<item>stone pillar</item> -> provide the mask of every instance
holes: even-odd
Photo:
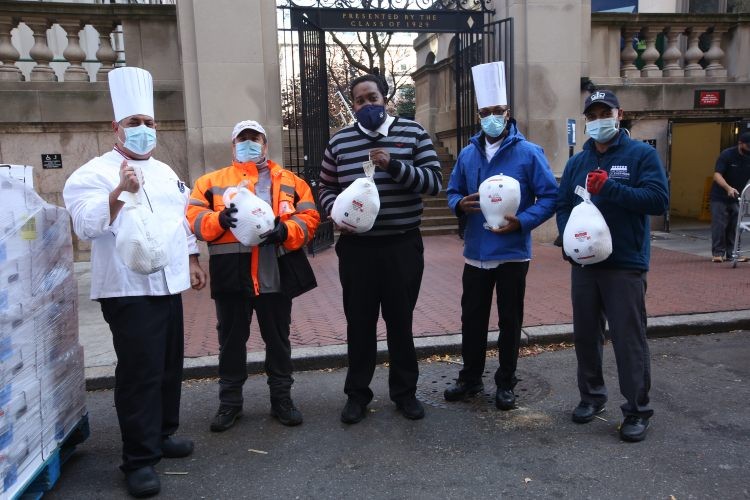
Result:
[[[32,30],[35,43],[30,50],[30,56],[36,63],[30,74],[31,81],[56,81],[57,78],[53,69],[49,64],[53,59],[54,55],[47,42],[47,32],[51,25],[50,21],[46,18],[42,17],[24,17],[22,21]]]
[[[79,19],[61,19],[57,22],[66,33],[68,44],[63,52],[63,56],[71,65],[65,70],[64,77],[65,81],[89,81],[89,75],[82,65],[86,58],[86,54],[80,45],[79,40],[79,32],[83,29],[83,25]]]
[[[18,21],[8,16],[0,16],[0,81],[23,81],[23,72],[14,64],[20,57],[19,53],[11,43],[11,30],[18,26]]]
[[[726,30],[725,28],[713,27],[711,34],[711,42],[709,50],[703,55],[709,63],[705,70],[707,76],[714,76],[727,77],[727,71],[721,62],[724,56],[724,52],[721,47],[722,37]]]
[[[96,58],[102,63],[96,75],[97,81],[107,81],[107,76],[108,72],[114,69],[114,65],[117,60],[117,55],[113,48],[111,40],[111,34],[117,23],[112,21],[108,22],[93,23],[94,28],[98,31],[100,41],[99,48],[96,53]]]
[[[199,176],[215,168],[228,165],[231,161],[231,130],[238,121],[245,119],[257,119],[266,128],[269,144],[269,158],[282,163],[282,128],[278,36],[275,3],[265,0],[247,0],[241,9],[236,9],[236,0],[214,0],[210,2],[195,0],[180,0],[177,4],[178,29],[180,41],[185,105],[185,121],[188,149],[188,170],[191,183]]]
[[[699,39],[701,34],[705,31],[705,27],[694,26],[689,29],[688,48],[685,53],[686,64],[685,67],[685,76],[693,77],[696,76],[705,76],[706,72],[699,63],[704,54],[703,53],[699,46]]]
[[[680,64],[680,60],[682,56],[679,46],[679,39],[685,30],[685,26],[671,26],[666,36],[667,38],[667,47],[662,55],[663,65],[663,76],[668,77],[682,77],[685,73]]]
[[[658,59],[660,55],[656,47],[656,39],[658,34],[662,32],[662,29],[652,26],[644,28],[643,32],[646,38],[646,48],[641,55],[644,65],[641,71],[641,77],[662,77],[662,71],[655,63]]]

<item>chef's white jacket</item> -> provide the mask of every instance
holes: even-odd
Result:
[[[128,165],[140,167],[143,173],[143,189],[160,224],[166,228],[184,228],[184,232],[172,230],[167,234],[175,235],[168,240],[169,263],[163,270],[147,275],[138,274],[128,269],[116,251],[116,236],[121,220],[122,209],[110,226],[109,195],[119,183],[120,166],[124,158],[118,151],[114,150],[93,159],[76,170],[66,181],[63,196],[66,207],[72,217],[74,231],[80,240],[91,240],[91,299],[130,296],[156,296],[176,294],[190,288],[189,255],[198,253],[196,239],[187,222],[185,214],[190,191],[169,166],[152,158],[145,160],[128,160]]]

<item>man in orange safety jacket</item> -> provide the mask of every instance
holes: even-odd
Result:
[[[252,314],[256,314],[260,331],[266,347],[265,369],[271,396],[271,415],[287,426],[302,424],[302,415],[291,400],[292,373],[291,350],[289,341],[292,298],[314,287],[315,279],[302,249],[313,237],[320,220],[311,190],[305,181],[267,158],[268,143],[264,128],[257,121],[247,120],[237,124],[232,131],[233,165],[205,174],[196,180],[188,205],[187,218],[197,238],[208,243],[211,296],[215,301],[220,349],[219,358],[219,408],[210,426],[212,432],[221,432],[231,428],[242,413],[243,398],[242,389],[247,376],[246,363],[246,348]],[[230,229],[235,226],[237,207],[224,205],[223,193],[227,189],[247,180],[247,188],[270,205],[276,217],[275,227],[265,234],[259,246],[247,247],[238,242]]]

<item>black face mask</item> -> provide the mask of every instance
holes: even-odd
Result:
[[[379,105],[368,104],[359,109],[355,114],[358,122],[366,129],[374,131],[386,120],[387,115],[385,111],[385,106]]]

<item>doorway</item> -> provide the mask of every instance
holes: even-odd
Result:
[[[709,196],[716,160],[721,150],[736,144],[737,130],[737,121],[671,122],[671,133],[669,166],[670,190],[670,220],[674,223],[710,222],[710,213]]]

